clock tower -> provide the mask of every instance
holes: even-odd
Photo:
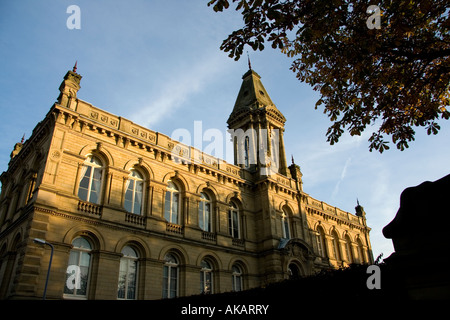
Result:
[[[275,173],[279,173],[286,176],[291,176],[287,166],[283,137],[285,118],[272,101],[261,81],[261,77],[256,72],[250,68],[242,77],[243,81],[232,112],[227,121],[228,127],[233,140],[234,152],[234,164],[253,172],[258,172],[262,175],[269,175]]]

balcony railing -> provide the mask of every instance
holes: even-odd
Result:
[[[166,231],[171,232],[178,234],[182,234],[183,232],[183,227],[180,225],[169,223],[167,223],[166,226]]]
[[[245,243],[244,239],[234,238],[233,237],[232,242],[233,245],[243,247]]]
[[[216,234],[211,232],[203,231],[202,234],[202,239],[203,239],[211,241],[216,241]]]
[[[102,212],[102,207],[103,206],[92,203],[79,200],[78,205],[78,210],[84,212],[95,215],[100,216],[101,216]]]
[[[146,218],[143,216],[131,213],[126,213],[125,217],[125,221],[130,223],[142,226],[145,226]]]

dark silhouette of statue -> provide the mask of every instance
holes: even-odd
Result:
[[[383,230],[384,236],[392,240],[395,251],[385,262],[399,278],[403,283],[411,299],[450,299],[450,181],[450,174],[440,179],[433,182],[427,181],[417,186],[406,188],[400,196],[400,207],[395,217]]]

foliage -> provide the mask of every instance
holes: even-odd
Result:
[[[324,112],[333,123],[327,130],[327,141],[333,144],[337,142],[346,128],[351,135],[360,135],[369,126],[377,126],[369,140],[369,150],[377,149],[380,153],[389,148],[389,142],[384,139],[389,135],[398,149],[403,150],[414,140],[415,127],[424,127],[428,135],[437,134],[440,129],[439,119],[449,120],[450,90],[450,25],[448,0],[413,0],[405,1],[383,0],[373,1],[350,0],[210,0],[208,4],[217,12],[230,8],[230,2],[235,4],[235,9],[242,14],[245,27],[232,32],[220,47],[236,60],[240,58],[246,44],[257,50],[264,50],[266,42],[293,59],[291,69],[300,81],[308,83],[321,95],[315,107],[323,106]],[[366,23],[373,13],[367,10],[370,5],[377,5],[380,10],[380,28],[369,29]]]

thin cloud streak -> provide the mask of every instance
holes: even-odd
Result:
[[[336,183],[335,187],[331,196],[331,198],[333,201],[336,197],[338,195],[341,182],[345,179],[346,174],[347,170],[350,165],[352,159],[350,156],[345,163],[343,170],[342,169],[340,180]]]
[[[159,93],[157,97],[149,97],[150,103],[140,110],[130,116],[130,120],[150,128],[158,124],[185,105],[188,100],[194,95],[202,92],[204,85],[210,81],[216,76],[224,71],[225,64],[221,63],[218,55],[214,55],[205,59],[199,59],[199,62],[186,68],[186,70],[168,70],[165,74],[170,76],[170,80],[166,82],[168,76],[161,76],[163,85],[158,91]]]

